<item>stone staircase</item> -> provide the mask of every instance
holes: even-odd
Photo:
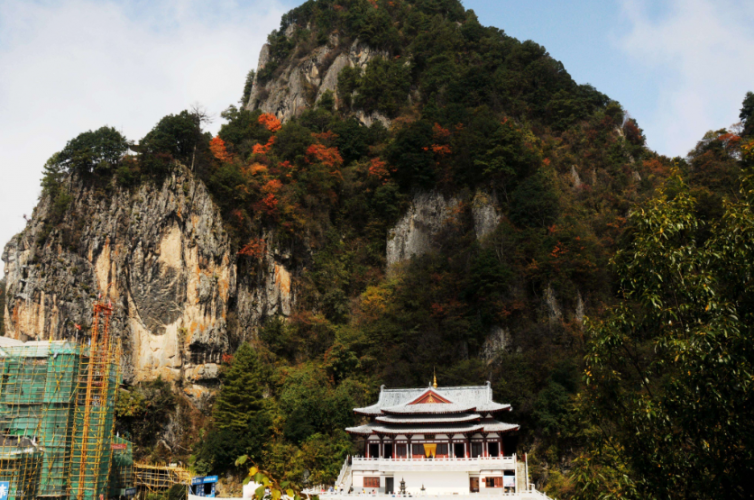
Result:
[[[338,477],[334,485],[335,489],[338,490],[342,489],[343,492],[347,492],[351,486],[352,478],[350,460],[350,456],[347,456],[342,467]]]
[[[516,492],[522,492],[528,490],[528,480],[525,461],[519,460],[516,464]]]

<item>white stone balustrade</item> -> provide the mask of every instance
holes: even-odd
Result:
[[[478,472],[482,470],[515,470],[516,464],[516,455],[510,456],[488,457],[437,457],[430,459],[422,457],[418,458],[409,457],[393,458],[359,457],[352,457],[352,470],[357,471],[451,471],[459,471]]]

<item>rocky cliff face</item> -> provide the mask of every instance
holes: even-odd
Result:
[[[304,55],[292,56],[281,64],[275,71],[275,77],[263,83],[258,76],[270,62],[270,45],[264,44],[259,56],[257,72],[246,108],[250,110],[258,110],[276,115],[282,122],[299,115],[311,107],[329,90],[337,98],[338,73],[346,67],[365,69],[370,60],[379,57],[386,57],[387,53],[375,50],[357,40],[349,45],[342,44],[337,36],[332,35],[327,45],[317,47]],[[391,125],[389,119],[376,112],[369,114],[358,112],[355,116],[368,127],[377,120],[387,126]],[[286,35],[292,36],[293,30]]]
[[[407,260],[414,256],[422,255],[437,248],[437,239],[443,230],[453,225],[463,224],[462,215],[463,209],[461,199],[454,197],[447,197],[439,192],[421,192],[415,195],[407,212],[389,232],[386,248],[388,266]],[[496,229],[501,220],[494,197],[479,190],[475,195],[471,203],[471,212],[474,234],[480,240]]]
[[[289,314],[294,300],[288,256],[271,249],[261,261],[261,269],[255,276],[239,276],[234,252],[219,213],[203,184],[184,170],[167,179],[160,187],[147,183],[134,192],[108,186],[109,193],[72,179],[68,187],[75,200],[55,229],[49,230],[48,220],[53,209],[51,199],[43,196],[25,230],[8,243],[2,256],[6,265],[7,297],[5,308],[5,335],[20,339],[59,339],[87,335],[93,302],[101,297],[112,302],[115,310],[112,320],[113,331],[122,339],[124,350],[123,368],[125,380],[133,382],[160,377],[181,384],[189,395],[199,398],[215,383],[222,354],[230,351],[233,345],[250,336],[265,317],[275,313]]]
[[[389,233],[387,243],[387,262],[388,266],[428,252],[435,246],[435,239],[445,227],[455,221],[455,212],[461,202],[454,198],[446,199],[445,195],[435,192],[420,193],[415,196],[407,212]]]

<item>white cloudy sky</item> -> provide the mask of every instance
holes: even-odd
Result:
[[[281,14],[304,0],[0,0],[0,248],[24,226],[23,214],[30,215],[39,194],[39,181],[44,161],[79,132],[110,124],[132,139],[139,139],[163,116],[199,103],[215,115],[240,98],[246,72],[254,66],[267,33],[278,25]],[[464,0],[465,7],[475,9],[483,24],[498,26],[519,39],[532,39],[544,45],[580,83],[590,83],[625,106],[644,128],[650,147],[670,156],[684,155],[708,129],[725,127],[735,122],[745,91],[754,89],[754,2],[748,0],[582,0],[574,3],[560,0]]]

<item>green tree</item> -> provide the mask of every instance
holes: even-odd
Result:
[[[435,162],[431,147],[433,139],[432,125],[423,119],[401,130],[387,150],[387,159],[397,170],[396,175],[403,189],[408,189],[413,186],[426,189],[433,187],[436,179]]]
[[[265,144],[271,133],[258,121],[261,111],[249,111],[243,108],[239,110],[235,106],[231,106],[220,114],[228,123],[222,125],[218,134],[221,139],[223,139],[231,152],[240,154],[243,158],[247,158],[251,154],[254,144],[261,142]]]
[[[197,468],[201,473],[220,472],[233,467],[237,458],[245,454],[257,461],[262,459],[270,434],[271,421],[264,403],[265,378],[263,365],[258,358],[256,351],[248,344],[244,343],[238,348],[229,367],[222,372],[221,379],[222,385],[213,408],[213,425],[197,447]]]
[[[358,93],[355,98],[354,105],[367,111],[376,110],[392,118],[396,115],[407,99],[411,81],[410,77],[411,73],[410,65],[406,64],[402,60],[392,61],[377,57],[369,62],[363,75],[359,80]]]
[[[221,376],[222,386],[213,409],[213,415],[216,426],[220,429],[230,429],[242,432],[257,413],[264,410],[263,396],[264,386],[264,379],[261,365],[256,352],[250,345],[245,343],[236,352],[229,368]]]
[[[105,126],[95,131],[87,131],[70,140],[63,149],[53,158],[56,163],[57,170],[82,175],[94,173],[105,174],[111,172],[127,151],[129,146],[127,139],[114,128]]]
[[[201,137],[201,123],[199,117],[194,113],[185,110],[176,115],[168,115],[162,118],[158,123],[141,141],[139,145],[140,152],[145,155],[165,155],[170,159],[178,160],[190,167]]]
[[[555,221],[559,210],[559,203],[557,195],[554,189],[554,183],[544,170],[540,170],[522,182],[513,192],[511,198],[512,205],[510,215],[511,220],[519,226],[536,227],[548,227]]]
[[[621,303],[610,311],[605,320],[590,325],[587,349],[585,377],[587,385],[581,414],[599,433],[593,436],[593,456],[581,461],[577,476],[584,498],[725,498],[750,498],[749,479],[754,466],[754,434],[750,431],[754,414],[754,315],[754,219],[750,201],[727,205],[725,214],[720,220],[707,223],[696,217],[695,200],[681,180],[676,178],[647,208],[637,210],[631,215],[627,242],[614,259],[620,282]]]

